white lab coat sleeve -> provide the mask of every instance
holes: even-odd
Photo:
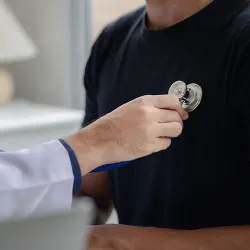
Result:
[[[79,165],[73,151],[65,141],[61,140],[56,140],[50,142],[38,145],[31,148],[13,152],[0,152],[0,220],[2,221],[11,218],[20,218],[32,215],[37,215],[68,210],[71,208],[73,188],[76,193],[81,184],[81,177]]]

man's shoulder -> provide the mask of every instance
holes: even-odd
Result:
[[[145,7],[143,6],[127,13],[119,17],[119,18],[108,24],[104,30],[105,30],[106,34],[111,34],[111,33],[115,34],[118,30],[119,33],[126,31],[131,28],[136,21],[140,18],[141,18],[143,14],[145,11]]]
[[[118,43],[122,41],[126,36],[129,32],[129,31],[137,21],[140,18],[142,18],[142,16],[145,11],[145,7],[143,6],[139,8],[138,8],[123,15],[118,18],[107,25],[102,31],[96,40],[95,44],[99,47],[101,46],[103,50],[109,44],[110,46],[112,42]]]
[[[250,1],[246,1],[246,3],[239,13],[234,17],[233,22],[231,28],[231,32],[232,34],[236,39],[238,46],[241,46],[241,49],[244,49],[245,46],[249,46],[250,42]]]

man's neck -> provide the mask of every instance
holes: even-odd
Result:
[[[210,4],[213,0],[147,0],[147,5],[148,27],[155,30],[165,28],[176,24],[182,21],[198,12],[205,7]]]

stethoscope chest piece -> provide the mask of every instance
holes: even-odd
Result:
[[[168,94],[172,95],[176,95],[179,99],[182,106],[187,112],[191,112],[195,110],[199,105],[201,103],[202,97],[202,88],[197,84],[193,83],[186,85],[186,83],[182,81],[176,81],[170,86]]]

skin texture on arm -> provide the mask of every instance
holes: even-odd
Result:
[[[94,227],[91,237],[90,237],[88,250],[95,250],[99,249],[112,250],[151,250],[155,249],[160,250],[250,250],[250,226],[234,227],[226,227],[196,230],[188,231],[163,229],[157,228],[138,227],[119,225],[104,225]]]
[[[150,96],[143,96],[135,99],[121,106],[112,112],[102,117],[88,126],[79,131],[65,140],[72,148],[78,160],[81,170],[82,176],[87,174],[96,168],[102,165],[134,160],[167,149],[171,143],[171,139],[177,137],[182,133],[183,125],[183,120],[188,119],[188,114],[181,106],[177,97],[168,95],[152,95]]]

